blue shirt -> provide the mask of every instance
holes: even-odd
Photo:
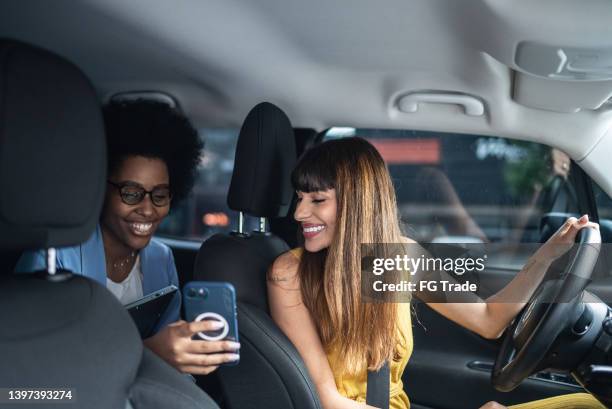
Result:
[[[100,226],[98,225],[95,231],[89,239],[81,245],[57,249],[56,257],[57,269],[67,270],[91,278],[106,287],[106,267],[105,254]],[[176,268],[172,252],[170,248],[164,244],[152,239],[147,246],[140,251],[141,270],[143,275],[143,296],[170,285],[179,286]],[[26,252],[21,256],[16,267],[16,272],[32,272],[46,269],[46,254],[44,250]],[[178,290],[155,328],[154,333],[171,323],[179,320],[181,298]]]

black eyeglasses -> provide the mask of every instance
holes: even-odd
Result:
[[[107,180],[108,183],[118,189],[122,202],[129,205],[135,205],[142,202],[147,194],[149,194],[152,202],[156,207],[162,207],[168,205],[171,200],[171,193],[169,187],[164,186],[156,187],[149,191],[140,186],[129,183],[117,183]]]

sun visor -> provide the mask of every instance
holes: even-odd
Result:
[[[516,71],[514,78],[514,86],[513,99],[518,103],[528,107],[566,113],[572,113],[587,109],[592,110],[597,109],[612,96],[612,81],[596,81],[582,82],[547,79]]]
[[[597,109],[612,96],[612,48],[590,48],[543,44],[534,42],[522,41],[516,48],[514,59],[517,70],[514,77],[514,88],[513,97],[516,102],[528,107],[560,112],[571,113],[586,109],[591,110]]]

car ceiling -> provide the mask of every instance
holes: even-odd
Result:
[[[612,3],[608,0],[350,0],[257,0],[129,0],[4,1],[0,3],[0,36],[18,39],[55,51],[77,64],[90,77],[103,101],[117,92],[155,90],[173,94],[187,115],[200,127],[238,127],[250,108],[265,99],[284,108],[295,126],[322,129],[333,126],[412,129],[488,134],[537,141],[561,148],[581,164],[608,193],[612,193],[612,131],[611,80],[568,81],[535,76],[517,65],[517,49],[522,42],[587,53],[594,49],[612,52]],[[415,114],[398,111],[397,96],[418,91],[467,94],[484,103],[484,116],[468,116],[460,106],[449,104],[421,104]]]

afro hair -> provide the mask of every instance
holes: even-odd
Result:
[[[168,169],[173,206],[189,195],[197,176],[197,169],[202,155],[203,143],[200,139],[198,133],[184,116],[168,105],[158,102],[143,100],[112,102],[103,108],[108,150],[108,175],[113,174],[127,157],[136,156],[160,159],[166,163]]]

